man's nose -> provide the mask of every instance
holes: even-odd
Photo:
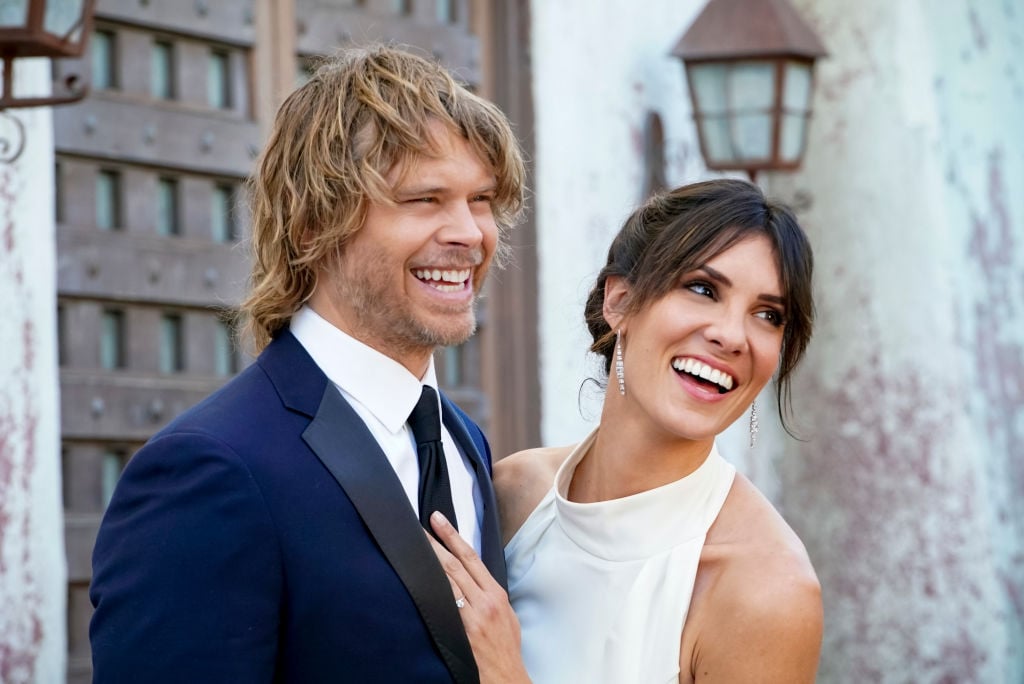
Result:
[[[450,210],[446,213],[445,224],[439,232],[438,238],[443,244],[477,247],[483,240],[484,230],[480,223],[479,217],[474,214],[472,206],[466,201],[454,202]]]

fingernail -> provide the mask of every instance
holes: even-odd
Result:
[[[431,519],[435,522],[441,524],[449,524],[447,519],[440,511],[436,511],[431,514]]]

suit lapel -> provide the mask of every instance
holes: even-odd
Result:
[[[489,462],[485,463],[484,456],[480,452],[471,436],[467,427],[452,404],[442,394],[443,421],[446,428],[468,457],[473,466],[480,491],[483,498],[483,508],[481,526],[481,535],[482,543],[481,558],[492,575],[507,590],[507,574],[500,533],[495,495],[492,483]]]
[[[459,683],[480,681],[476,666],[448,581],[407,501],[399,480],[366,426],[333,385],[328,382],[315,416],[302,437],[342,487],[385,556],[407,589],[454,680]]]

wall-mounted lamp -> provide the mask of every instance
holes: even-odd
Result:
[[[792,170],[799,167],[805,150],[813,87],[813,66],[816,59],[827,54],[821,41],[786,0],[710,0],[670,53],[684,61],[701,150],[707,167],[714,170],[744,170],[753,180],[759,170]]]
[[[0,95],[0,113],[6,114],[8,108],[47,106],[74,102],[83,98],[88,93],[88,81],[75,74],[69,74],[55,82],[49,96],[19,96],[15,94],[15,59],[41,57],[53,59],[82,57],[91,29],[95,0],[0,0],[0,59],[3,65],[3,86]],[[6,141],[0,141],[0,153],[4,161],[13,161],[20,153],[24,143],[23,130],[19,121],[10,117],[18,127],[20,137],[12,153],[7,149],[12,146]]]

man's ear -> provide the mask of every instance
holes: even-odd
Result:
[[[622,276],[609,276],[605,283],[605,293],[603,305],[603,315],[610,328],[614,330],[618,329],[624,318],[624,309],[629,295],[629,285]]]

